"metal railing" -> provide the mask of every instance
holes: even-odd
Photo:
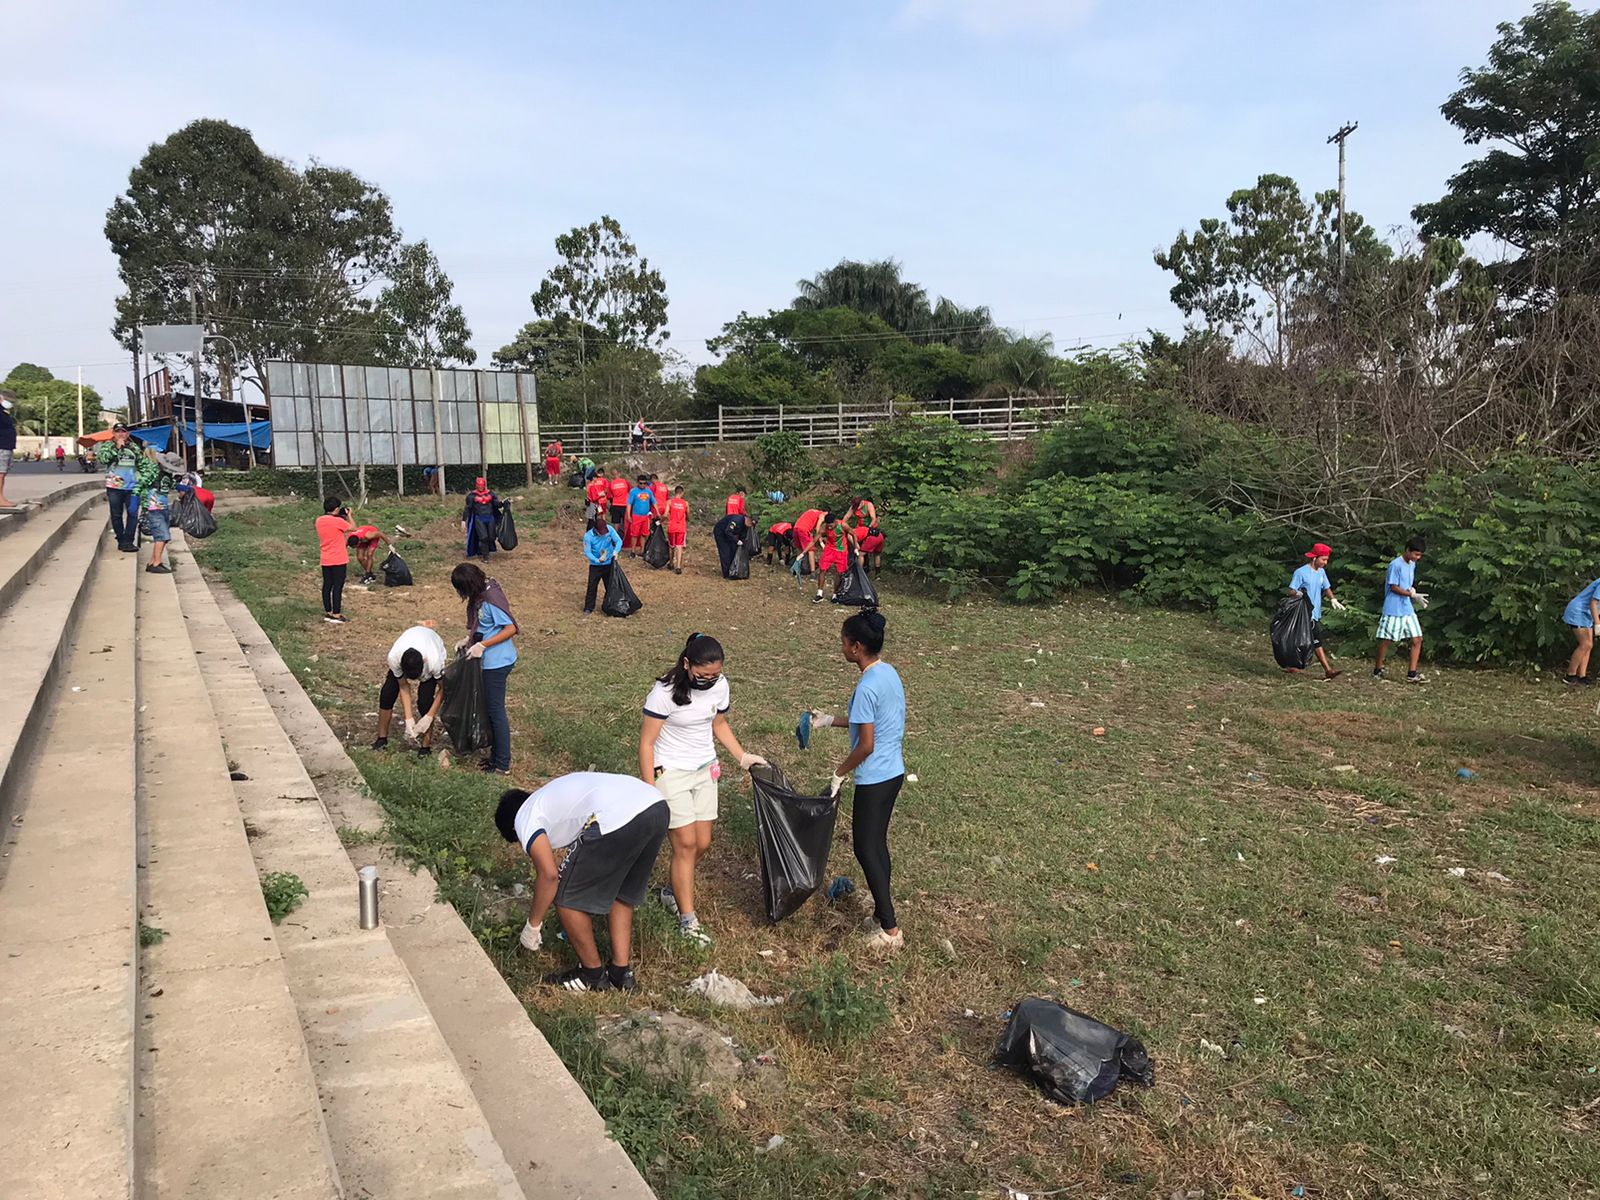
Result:
[[[1025,438],[1066,418],[1073,406],[1068,397],[1006,397],[1001,398],[954,400],[924,404],[854,405],[839,404],[829,408],[731,408],[719,405],[717,417],[649,422],[653,448],[670,451],[702,447],[722,442],[743,443],[771,433],[789,431],[799,434],[807,447],[854,444],[877,423],[912,413],[949,417],[961,424],[987,432],[998,441]],[[632,447],[631,422],[540,425],[541,442],[562,441],[564,452],[599,456],[628,452]]]

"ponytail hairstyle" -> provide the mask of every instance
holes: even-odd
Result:
[[[880,654],[885,639],[886,619],[876,607],[865,607],[845,620],[842,627],[842,636],[862,646],[871,655],[875,657]]]
[[[658,678],[658,683],[671,685],[673,702],[680,707],[689,704],[691,697],[691,682],[688,667],[693,666],[703,666],[724,661],[724,649],[715,638],[696,632],[689,636],[677,661],[671,670]]]

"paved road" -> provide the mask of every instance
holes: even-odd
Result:
[[[6,480],[5,490],[8,499],[19,501],[37,500],[60,488],[95,477],[96,472],[83,473],[75,459],[68,458],[64,470],[58,471],[54,462],[41,462],[13,463]]]

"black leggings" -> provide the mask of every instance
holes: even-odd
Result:
[[[887,839],[887,832],[896,799],[904,781],[903,774],[889,780],[855,787],[853,797],[852,828],[853,848],[874,900],[874,914],[883,930],[897,929],[891,890],[891,865]]]
[[[611,570],[612,563],[601,565],[589,564],[584,612],[593,612],[595,607],[597,591]]]
[[[388,672],[380,691],[379,705],[380,711],[391,711],[400,697],[401,681],[392,672]],[[439,681],[433,677],[419,681],[416,692],[417,716],[425,715],[432,707]]]
[[[330,565],[322,566],[322,601],[326,615],[341,613],[342,595],[349,564]]]

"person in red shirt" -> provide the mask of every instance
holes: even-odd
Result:
[[[628,527],[626,518],[630,485],[624,473],[619,472],[610,480],[609,491],[611,524],[617,529],[626,531]]]
[[[585,515],[586,522],[592,521],[593,517],[599,512],[605,511],[609,502],[609,482],[602,467],[586,484],[585,494],[590,509]]]
[[[548,444],[545,451],[546,483],[555,483],[561,471],[562,449],[562,444],[558,439]]]
[[[746,503],[745,492],[743,488],[736,488],[733,493],[728,496],[726,502],[725,515],[746,514]]]
[[[682,574],[682,563],[686,543],[689,508],[684,497],[684,488],[680,485],[674,489],[672,497],[665,506],[668,544],[671,550],[671,566],[676,574]]]
[[[388,546],[389,541],[375,526],[365,525],[352,529],[347,538],[347,545],[355,550],[357,560],[363,571],[361,582],[366,585],[375,581],[373,566],[376,550],[380,542]]]
[[[817,568],[817,589],[813,602],[820,603],[824,598],[823,585],[828,575],[833,575],[833,589],[835,593],[844,574],[849,569],[849,551],[854,539],[846,520],[837,518],[830,512],[824,516],[822,529],[816,539],[822,549]]]
[[[651,474],[649,478],[651,490],[658,514],[665,515],[669,503],[670,491],[668,485],[661,481],[659,475]]]
[[[870,573],[875,574],[881,569],[882,551],[884,544],[884,536],[877,526],[861,526],[852,531],[863,560],[863,565]]]
[[[795,552],[792,538],[793,522],[780,521],[769,526],[765,544],[766,561],[769,566],[773,565],[775,556],[781,556],[785,566],[792,565]]]
[[[811,570],[815,572],[817,565],[815,547],[815,536],[819,525],[831,518],[831,514],[824,510],[814,509],[805,512],[796,521],[791,531],[794,545],[799,554],[804,555]]]
[[[325,499],[325,514],[313,523],[319,541],[322,578],[322,598],[325,622],[343,623],[347,620],[342,614],[342,593],[347,573],[349,558],[347,537],[353,530],[349,517],[349,510],[341,505],[334,496]]]

